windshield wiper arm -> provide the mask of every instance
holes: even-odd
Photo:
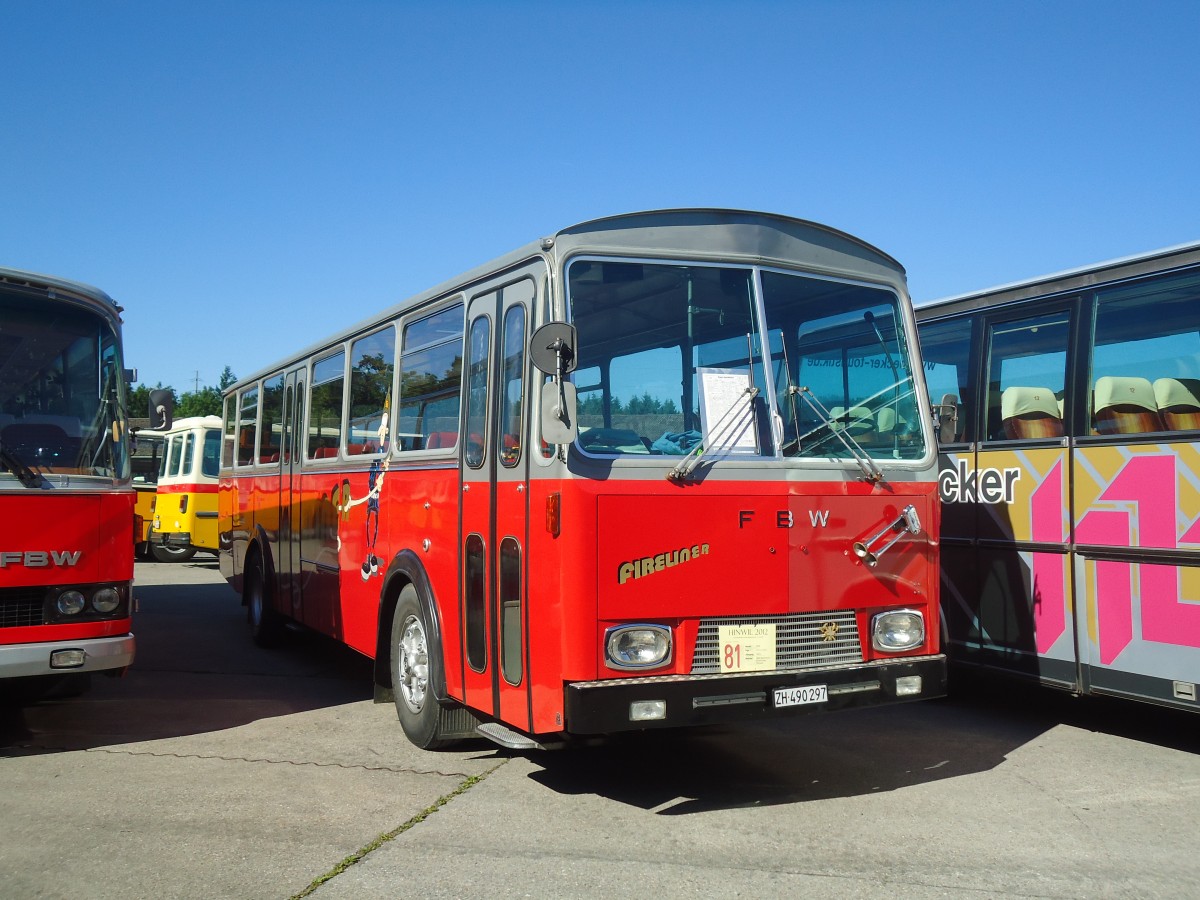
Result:
[[[759,392],[758,387],[747,386],[743,392],[715,422],[704,437],[666,476],[669,481],[681,483],[690,478],[706,452],[713,449],[724,447],[726,441],[736,437],[736,429],[741,423],[740,416],[748,403],[748,409],[753,419],[753,403]]]
[[[26,487],[33,488],[40,487],[43,480],[42,475],[24,463],[17,455],[0,441],[0,462],[10,470]]]
[[[856,460],[867,481],[877,483],[884,480],[883,472],[857,442],[847,429],[839,429],[831,413],[817,399],[808,386],[792,387],[788,391],[800,394],[820,417],[824,419],[831,433],[839,439]]]

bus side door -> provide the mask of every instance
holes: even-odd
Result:
[[[527,555],[528,537],[528,362],[526,350],[531,312],[542,267],[536,265],[481,288],[471,299],[467,311],[465,400],[462,418],[461,551],[462,652],[466,704],[526,731],[531,729],[528,665]]]
[[[1073,368],[1068,358],[1074,306],[1067,302],[1042,306],[1015,318],[1013,313],[986,316],[982,379],[984,389],[980,441],[969,486],[976,512],[978,594],[976,600],[978,641],[996,657],[990,663],[1070,688],[1079,684],[1078,658],[1072,616],[1069,545],[1070,413],[1064,399],[1070,395]]]
[[[298,455],[302,447],[298,425],[303,419],[304,387],[304,370],[299,370],[286,373],[283,427],[281,446],[280,503],[280,527],[277,577],[280,590],[278,608],[298,621],[302,619],[302,588],[300,543],[303,509],[303,496]]]

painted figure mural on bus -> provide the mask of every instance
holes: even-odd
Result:
[[[365,530],[365,558],[360,570],[363,582],[380,574],[380,561],[375,552],[379,529],[380,498],[386,474],[390,466],[388,436],[390,396],[385,401],[384,408],[377,434],[381,458],[376,458],[371,462],[368,472],[367,492],[363,497],[353,498],[348,480],[342,484],[340,495],[335,487],[333,499],[339,514],[339,551],[341,548],[340,523],[349,521],[351,508],[366,503]]]

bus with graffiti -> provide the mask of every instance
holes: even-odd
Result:
[[[1200,242],[921,305],[917,310],[926,377],[938,414],[943,509],[941,594],[947,651],[952,661],[1029,677],[1076,693],[1116,695],[1196,711],[1200,653]]]
[[[672,210],[610,217],[563,229],[369,318],[230,386],[225,393],[219,502],[220,568],[243,599],[254,639],[270,644],[289,621],[326,633],[375,660],[376,697],[393,700],[405,735],[427,749],[479,734],[510,747],[546,746],[618,731],[751,720],[910,701],[945,694],[945,660],[938,645],[936,452],[903,267],[879,249],[826,226],[777,215],[721,210]]]
[[[120,308],[107,294],[95,288],[49,276],[0,267],[0,699],[37,695],[37,688],[67,681],[83,685],[91,673],[122,674],[134,658],[135,642],[131,627],[135,532],[134,493],[130,483],[127,370],[123,369]]]

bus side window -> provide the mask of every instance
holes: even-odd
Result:
[[[257,435],[259,390],[257,385],[240,391],[237,441],[237,465],[242,466],[250,465],[254,462]]]
[[[1064,309],[1035,317],[992,323],[989,328],[987,433],[988,440],[1016,440],[1061,437],[1064,432],[1062,412],[1057,402],[1065,395],[1067,344],[1069,332],[1069,312]]]
[[[451,451],[458,445],[464,306],[457,304],[404,324],[399,363],[399,396],[394,406],[397,448],[401,452],[428,450]]]
[[[343,395],[345,352],[340,350],[314,363],[311,382],[308,423],[307,455],[309,459],[329,458],[337,455],[344,415]]]
[[[395,329],[390,325],[382,330],[356,340],[351,349],[349,430],[347,452],[351,454],[376,454],[382,452],[390,432],[390,422],[386,420],[391,411],[395,345]]]
[[[283,405],[284,399],[283,375],[279,375],[263,383],[262,420],[260,434],[260,453],[258,461],[264,464],[274,464],[279,462],[282,436]]]
[[[1162,276],[1100,292],[1095,298],[1095,324],[1088,379],[1091,434],[1135,434],[1200,428],[1200,274]]]
[[[921,326],[920,337],[925,373],[931,400],[939,405],[932,411],[937,425],[939,445],[966,442],[974,439],[974,408],[970,360],[973,321],[970,317],[930,322]]]

